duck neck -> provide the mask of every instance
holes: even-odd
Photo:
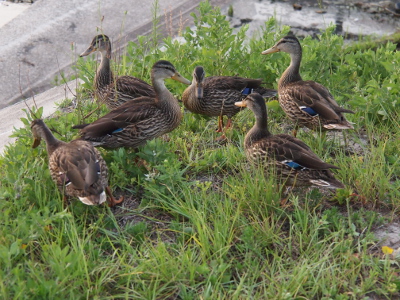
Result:
[[[162,78],[158,78],[154,79],[153,77],[152,81],[153,87],[157,96],[157,102],[162,106],[179,106],[179,104],[175,100],[172,94],[167,88],[165,85],[164,79]]]
[[[64,142],[59,140],[56,138],[55,137],[47,126],[45,126],[41,128],[40,136],[45,140],[46,144],[47,151],[49,156],[62,144],[64,144]]]
[[[101,60],[100,65],[97,71],[95,79],[95,84],[96,88],[102,88],[109,85],[113,82],[113,75],[111,70],[110,63],[111,51],[102,51],[101,54]]]
[[[290,53],[291,58],[291,62],[289,66],[284,72],[281,77],[278,84],[278,89],[279,89],[285,86],[290,83],[303,80],[302,79],[300,73],[299,73],[302,56],[302,53],[301,48],[298,52],[294,53]]]
[[[160,78],[156,79],[152,78],[152,83],[156,94],[156,98],[155,100],[160,109],[160,110],[164,112],[165,121],[173,126],[178,126],[182,118],[182,114],[181,109],[178,102],[172,94],[165,85],[164,79]]]
[[[245,141],[245,145],[246,147],[250,146],[255,142],[263,138],[268,137],[272,134],[268,131],[268,124],[267,126],[268,120],[266,112],[267,111],[258,111],[255,113],[256,119],[255,124],[250,130],[246,136]]]

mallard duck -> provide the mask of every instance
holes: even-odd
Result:
[[[145,144],[149,140],[155,138],[171,131],[177,127],[180,123],[182,118],[182,113],[178,101],[165,86],[164,80],[170,78],[190,85],[190,81],[181,76],[170,62],[164,60],[160,60],[153,65],[151,72],[152,83],[156,93],[156,97],[142,97],[138,98],[133,101],[128,101],[92,123],[88,124],[74,126],[73,128],[81,128],[80,133],[82,139],[92,142],[96,146],[107,148],[129,147],[134,148]]]
[[[241,100],[254,90],[266,97],[272,97],[276,95],[276,90],[268,89],[261,87],[262,81],[257,79],[251,79],[234,76],[211,76],[206,78],[204,69],[201,65],[194,68],[192,85],[187,87],[182,96],[182,100],[185,107],[191,112],[208,116],[218,116],[218,128],[217,132],[223,132],[223,117],[225,114],[228,118],[226,128],[230,127],[232,123],[232,117],[238,113],[241,108],[234,105],[234,103]]]
[[[314,130],[330,130],[353,129],[353,125],[343,116],[343,113],[354,113],[353,111],[340,107],[326,87],[314,81],[303,81],[299,72],[302,56],[302,48],[297,38],[293,36],[286,36],[281,39],[272,47],[262,52],[262,54],[269,54],[281,51],[289,53],[291,57],[291,62],[289,66],[282,75],[278,83],[278,87],[279,103],[286,114],[296,125],[295,134],[297,127],[307,127]]]
[[[111,51],[111,43],[109,37],[103,34],[101,34],[94,37],[90,45],[80,56],[81,57],[86,56],[96,51],[101,52],[101,61],[96,73],[94,80],[95,94],[97,99],[106,105],[109,109],[113,109],[132,99],[144,96],[155,97],[155,92],[152,86],[146,82],[138,78],[130,76],[122,76],[115,78],[114,77],[110,67]]]
[[[57,139],[54,136],[41,118],[31,121],[31,128],[34,138],[33,149],[40,145],[41,139],[45,139],[49,160],[49,167],[52,179],[56,184],[61,192],[73,197],[78,197],[81,202],[87,205],[97,205],[106,201],[106,192],[109,196],[108,200],[111,207],[123,201],[123,196],[118,201],[113,197],[108,184],[108,169],[106,164],[100,153],[90,142],[79,140],[74,140],[68,143]]]
[[[246,135],[244,145],[247,158],[249,161],[258,165],[274,165],[279,179],[287,186],[315,186],[334,189],[339,188],[344,188],[344,185],[339,181],[335,179],[333,173],[328,169],[338,169],[338,167],[323,161],[302,141],[290,135],[284,134],[273,135],[269,132],[267,124],[267,112],[264,99],[258,93],[252,93],[242,101],[234,104],[240,107],[247,107],[253,111],[256,120],[254,125]]]

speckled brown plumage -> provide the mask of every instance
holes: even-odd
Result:
[[[343,184],[335,178],[333,174],[329,169],[337,169],[339,168],[323,161],[302,141],[292,136],[285,134],[272,135],[268,130],[266,105],[263,99],[259,94],[253,93],[248,96],[241,102],[235,104],[242,107],[247,107],[252,110],[255,116],[256,120],[255,124],[252,128],[246,135],[244,145],[247,159],[254,164],[268,168],[273,165],[281,182],[287,186],[314,186],[330,188],[344,188]]]
[[[138,78],[130,76],[122,76],[115,78],[114,77],[110,67],[111,49],[111,43],[107,35],[96,35],[93,39],[89,47],[80,55],[81,57],[86,56],[98,50],[101,54],[101,61],[94,79],[95,95],[98,100],[106,105],[109,109],[113,109],[123,104],[128,101],[144,96],[155,97],[155,92],[152,86],[146,82]]]
[[[165,79],[170,78],[190,85],[190,81],[184,78],[178,73],[170,62],[162,60],[155,63],[152,68],[151,75],[153,85],[156,93],[156,97],[141,97],[126,103],[117,108],[90,124],[80,125],[74,126],[74,128],[81,128],[80,133],[82,139],[93,142],[94,146],[99,146],[107,148],[130,147],[135,148],[144,144],[149,140],[155,138],[171,131],[176,128],[180,124],[182,117],[182,112],[177,100],[168,90],[164,83]]]
[[[262,52],[262,54],[269,54],[281,51],[291,54],[291,61],[290,65],[283,73],[278,83],[279,102],[288,117],[299,127],[307,127],[314,130],[353,129],[352,124],[346,120],[343,113],[354,113],[353,111],[340,107],[337,103],[332,95],[326,87],[314,81],[303,81],[299,72],[302,56],[302,48],[297,38],[293,36],[286,36],[280,40],[272,47]],[[310,109],[311,113],[304,111]]]
[[[75,140],[68,143],[56,139],[42,120],[38,119],[31,122],[31,129],[35,140],[32,147],[35,148],[40,144],[41,139],[45,139],[49,160],[49,167],[52,178],[61,192],[73,197],[78,197],[84,204],[91,205],[97,205],[106,201],[106,191],[110,196],[109,201],[111,206],[121,202],[124,199],[116,200],[112,196],[108,188],[108,169],[106,164],[99,151],[89,142],[79,140]]]
[[[219,124],[218,131],[221,132],[223,124],[223,116],[228,116],[228,121],[227,128],[231,123],[231,118],[239,112],[241,108],[234,105],[234,103],[245,98],[249,90],[253,90],[261,94],[266,97],[272,97],[276,95],[276,91],[274,90],[261,87],[262,81],[257,79],[251,79],[235,76],[215,76],[205,77],[204,67],[198,66],[194,70],[192,83],[184,92],[182,96],[182,100],[185,107],[191,112],[208,116],[215,116],[219,117]]]

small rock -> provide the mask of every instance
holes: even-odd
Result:
[[[395,3],[394,8],[396,13],[400,13],[400,2],[396,2],[398,3]]]
[[[378,243],[384,245],[391,247],[396,249],[400,247],[400,224],[396,223],[392,223],[381,227],[374,232],[375,236],[378,240]]]
[[[245,24],[249,23],[253,21],[251,18],[243,18],[245,19],[240,19],[242,25]]]
[[[301,10],[302,9],[302,5],[300,4],[294,3],[293,6],[294,10]]]

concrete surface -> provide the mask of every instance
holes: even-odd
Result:
[[[9,22],[26,9],[30,7],[30,4],[26,3],[14,3],[2,1],[0,0],[0,26],[2,26]]]
[[[152,18],[152,8],[154,1],[132,0],[38,0],[23,12],[0,28],[0,83],[0,109],[27,97],[51,87],[56,75],[62,72],[67,75],[72,74],[71,65],[75,64],[79,53],[86,48],[94,36],[100,32],[107,34],[114,43],[114,48],[123,47],[131,40],[135,40],[137,35],[141,35],[151,32]],[[172,20],[176,25],[182,16],[184,20],[189,18],[189,13],[195,9],[200,0],[158,0],[159,8],[158,12],[163,22],[165,12],[171,12]],[[210,2],[223,3],[223,0],[216,0]]]
[[[293,1],[270,1],[248,0],[232,0],[234,12],[234,17],[231,22],[233,26],[240,26],[244,20],[251,21],[249,24],[249,32],[254,32],[264,25],[265,21],[271,17],[275,17],[280,24],[290,26],[292,33],[298,36],[314,35],[318,34],[332,24],[336,25],[336,33],[343,35],[348,39],[366,35],[380,36],[393,34],[400,29],[400,19],[390,14],[374,14],[358,9],[349,0],[325,1],[322,5],[320,1],[313,0]],[[302,10],[293,10],[293,3],[302,3]],[[270,45],[274,43],[273,40],[266,45]],[[360,4],[365,1],[359,1]]]
[[[0,125],[0,155],[4,152],[6,145],[15,141],[15,138],[10,137],[14,128],[19,128],[24,126],[20,118],[27,116],[22,109],[27,109],[27,105],[31,108],[36,105],[36,107],[43,107],[43,117],[47,117],[54,113],[57,107],[57,103],[58,103],[65,99],[73,99],[76,94],[77,84],[82,82],[78,80],[74,80],[50,89],[42,93],[4,108],[0,112],[0,116],[1,120]]]
[[[152,31],[152,8],[154,1],[132,0],[60,0],[56,1],[48,0],[38,0],[26,10],[0,28],[0,153],[2,153],[5,145],[13,141],[8,137],[14,128],[23,125],[19,119],[26,115],[21,109],[26,107],[24,102],[9,106],[16,102],[36,94],[35,99],[37,105],[45,107],[44,117],[52,114],[55,110],[55,103],[71,97],[75,92],[76,83],[69,84],[72,93],[62,85],[52,89],[54,77],[62,71],[65,75],[70,74],[79,54],[88,47],[93,37],[99,32],[104,32],[113,40],[113,50],[125,47],[129,41],[134,41],[138,35],[146,35]],[[173,0],[158,0],[159,8],[158,14],[162,17],[167,12],[172,18],[172,23],[177,26],[183,19],[186,26],[192,24],[192,19],[189,15],[199,4],[200,0],[177,1]],[[223,5],[229,0],[211,0],[211,5]],[[161,28],[166,28],[164,16],[161,20]],[[31,107],[34,101],[30,98],[26,101]]]

